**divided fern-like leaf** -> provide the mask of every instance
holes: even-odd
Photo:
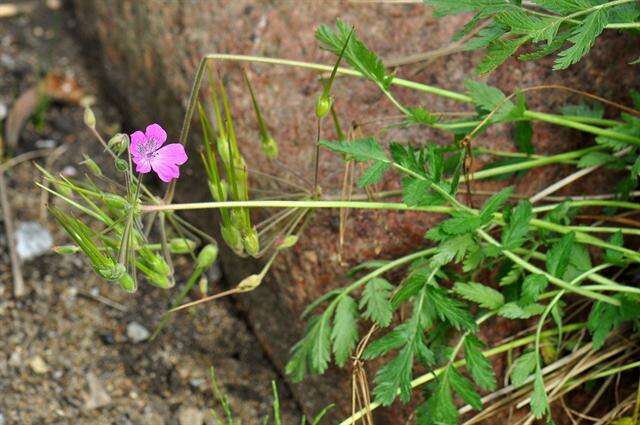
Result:
[[[558,70],[567,68],[571,65],[578,62],[588,52],[595,42],[596,39],[604,29],[608,22],[608,12],[604,9],[597,9],[586,17],[581,25],[578,25],[574,30],[568,40],[574,45],[559,53],[554,65],[553,69]]]
[[[333,342],[333,350],[336,362],[339,366],[343,366],[348,359],[356,344],[358,338],[357,317],[357,306],[355,301],[349,296],[344,296],[337,304],[334,320],[334,325],[331,334],[331,338]]]

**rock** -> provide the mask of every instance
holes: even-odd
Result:
[[[40,149],[51,149],[56,147],[57,146],[57,142],[55,140],[51,139],[41,139],[37,141],[36,140],[35,146]]]
[[[135,321],[127,324],[127,336],[132,342],[137,343],[147,340],[151,335],[149,331],[142,325]]]
[[[8,113],[8,109],[6,104],[2,102],[0,102],[0,121],[4,120],[5,119]]]
[[[179,409],[178,414],[178,419],[179,425],[202,425],[204,421],[204,414],[201,410],[191,406],[185,407],[184,406]]]
[[[0,413],[0,425],[5,425],[5,418],[3,413],[1,411]]]
[[[461,28],[466,18],[456,16],[435,22],[425,5],[359,5],[336,2],[307,2],[303,11],[291,2],[270,2],[254,6],[251,0],[235,0],[222,10],[213,2],[166,2],[160,7],[152,0],[123,0],[114,3],[95,0],[73,1],[81,33],[102,67],[103,77],[124,116],[132,117],[132,126],[142,128],[151,122],[160,122],[172,137],[177,137],[196,66],[205,53],[215,52],[260,55],[334,64],[335,57],[321,50],[312,35],[319,23],[333,23],[338,16],[357,26],[359,36],[385,59],[434,50],[450,44],[452,35]],[[349,281],[344,277],[349,268],[365,260],[397,258],[424,244],[424,231],[439,219],[428,214],[353,211],[347,223],[347,245],[340,262],[336,255],[337,212],[325,210],[315,213],[296,246],[280,254],[259,289],[236,297],[262,347],[282,374],[290,355],[290,348],[301,336],[306,322],[297,319],[308,302]],[[249,169],[282,176],[284,165],[313,179],[312,156],[315,137],[314,106],[321,87],[314,72],[276,66],[245,64],[265,118],[279,144],[281,165],[263,160],[254,113],[239,71],[239,64],[215,63],[227,83],[235,115],[236,128]],[[512,60],[489,76],[488,82],[510,93],[517,87],[556,84],[578,87],[628,104],[627,88],[638,86],[639,75],[613,53],[634,50],[638,40],[611,32],[603,36],[580,64],[562,72],[552,72],[553,59],[531,62]],[[292,386],[292,392],[309,416],[332,402],[337,404],[325,420],[334,424],[350,412],[350,371],[330,369],[324,376],[311,378]],[[365,117],[398,114],[371,83],[342,77],[337,80],[335,105],[345,124]],[[436,59],[415,77],[412,69],[398,68],[398,76],[462,92],[466,78],[476,78],[471,71],[479,58],[477,54],[463,53]],[[593,140],[567,130],[536,123],[534,141],[538,153],[575,149]],[[325,194],[340,194],[343,164],[338,156],[322,152],[319,178]],[[179,202],[207,201],[210,196],[195,167],[189,167],[176,187]],[[228,250],[222,250],[220,258],[226,281],[233,284],[260,269],[260,261],[239,259]],[[459,104],[439,97],[392,88],[405,105],[426,105],[433,111],[463,110]],[[558,105],[579,100],[558,91],[546,91],[528,98],[530,107],[545,111],[558,110]],[[436,139],[448,144],[453,139],[423,128],[394,129],[389,132],[387,139],[418,141]],[[544,176],[533,171],[517,183],[518,193],[532,194],[544,187],[559,174],[557,170],[545,169]],[[495,150],[513,148],[509,128],[498,127],[476,141]],[[271,179],[253,178],[251,188],[290,191],[289,186],[278,186]],[[403,422],[401,408],[387,413],[387,423]],[[212,229],[212,215],[199,214],[201,228]],[[500,183],[486,181],[473,186],[478,190],[494,190]],[[381,185],[380,190],[398,189],[398,180],[389,178]],[[199,140],[196,132],[190,142],[195,158]],[[255,30],[265,15],[269,21],[259,33]],[[334,137],[328,124],[322,137]],[[140,28],[144,28],[145,38],[139,36]],[[375,367],[367,367],[373,377]]]
[[[49,371],[49,367],[43,359],[38,355],[36,355],[29,360],[29,365],[33,372],[37,374],[44,374],[48,372]]]
[[[9,366],[16,368],[20,367],[22,364],[22,359],[21,355],[19,351],[13,351],[10,356],[8,362]]]
[[[15,232],[16,244],[16,248],[19,258],[24,261],[30,260],[50,251],[53,243],[53,240],[51,235],[47,228],[37,222],[29,221],[25,222],[19,222]]]
[[[101,381],[91,372],[87,376],[87,381],[89,389],[89,393],[85,397],[85,402],[84,406],[86,410],[93,410],[107,405],[111,403],[111,398],[104,387]]]

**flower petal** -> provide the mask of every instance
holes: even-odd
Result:
[[[179,167],[176,165],[166,161],[159,160],[158,158],[154,158],[151,162],[151,167],[157,174],[160,179],[165,182],[169,182],[174,179],[179,177]]]
[[[137,131],[130,135],[131,141],[129,149],[131,154],[134,158],[141,156],[140,147],[145,145],[147,138],[141,131]]]
[[[141,173],[147,173],[151,171],[151,164],[148,160],[140,158],[137,161],[135,157],[134,156],[133,161],[136,165],[136,172]]]
[[[163,145],[167,138],[167,134],[163,128],[159,125],[155,123],[149,125],[146,129],[145,134],[148,139],[153,139],[155,142],[155,151]]]
[[[188,158],[183,145],[178,143],[172,143],[161,148],[157,150],[155,156],[154,160],[159,160],[163,162],[168,162],[172,164],[182,165],[187,162]]]

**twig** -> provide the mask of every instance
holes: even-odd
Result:
[[[86,297],[94,300],[113,308],[122,312],[127,312],[127,307],[117,302],[111,300],[98,294],[98,295],[93,294],[89,291],[79,290],[79,294]]]
[[[6,183],[4,177],[4,172],[0,169],[0,202],[2,209],[6,235],[12,270],[14,295],[17,299],[23,297],[26,293],[25,285],[20,263],[15,246],[15,234],[13,224],[11,207],[8,200]]]

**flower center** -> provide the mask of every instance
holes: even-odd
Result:
[[[138,152],[143,156],[149,159],[150,158],[154,157],[156,152],[156,139],[152,137],[147,139],[142,143],[141,142],[138,146]]]

